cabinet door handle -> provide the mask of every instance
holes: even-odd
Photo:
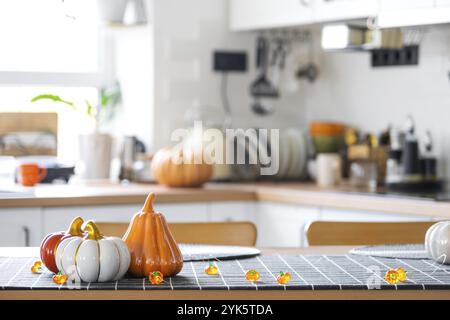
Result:
[[[25,246],[28,247],[30,246],[30,230],[27,226],[23,226],[22,229],[24,234]]]

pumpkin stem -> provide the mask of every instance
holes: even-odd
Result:
[[[81,236],[83,233],[82,228],[81,228],[83,223],[84,223],[83,219],[80,217],[78,216],[74,218],[71,223],[68,230],[67,229],[67,233],[73,236]]]
[[[147,198],[141,211],[145,213],[153,213],[154,211],[153,207],[153,203],[155,196],[155,194],[154,193],[150,193],[147,197]]]
[[[103,236],[100,232],[96,224],[91,220],[87,222],[84,228],[87,233],[86,239],[89,240],[99,240],[103,238]]]

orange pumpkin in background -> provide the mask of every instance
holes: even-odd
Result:
[[[131,257],[131,262],[128,272],[139,277],[148,277],[151,272],[160,271],[165,276],[173,276],[181,271],[183,264],[183,258],[180,250],[169,228],[164,216],[160,213],[154,212],[153,207],[154,194],[150,193],[147,198],[142,210],[134,215],[126,232],[123,238],[128,247]]]
[[[158,151],[154,156],[152,162],[152,172],[155,179],[158,183],[171,187],[199,187],[210,180],[213,174],[213,166],[205,162],[202,154],[194,150],[193,148],[180,150],[175,148],[165,148]],[[174,158],[179,159],[184,159],[184,161],[180,161],[180,163],[172,161]],[[201,159],[201,163],[194,163],[194,159]]]
[[[48,234],[43,240],[40,247],[40,254],[41,260],[48,270],[54,273],[58,273],[58,269],[56,264],[55,257],[56,250],[61,241],[67,238],[78,236],[83,236],[82,226],[84,221],[81,217],[75,217],[72,221],[67,231],[61,231],[53,233]]]

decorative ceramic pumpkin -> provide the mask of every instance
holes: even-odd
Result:
[[[427,231],[425,237],[425,247],[427,251],[429,256],[434,260],[440,263],[446,264],[450,264],[450,221],[443,221],[435,224],[430,227]]]
[[[199,187],[211,179],[213,172],[213,166],[207,163],[202,159],[201,163],[194,163],[194,159],[199,158],[201,154],[193,150],[195,149],[186,149],[180,150],[173,148],[165,148],[158,151],[154,156],[152,162],[152,171],[154,177],[158,183],[171,187]],[[173,159],[185,159],[182,161],[173,161]]]
[[[147,198],[141,212],[136,213],[133,217],[127,230],[123,238],[129,249],[131,256],[131,262],[129,272],[135,276],[144,277],[148,277],[152,271],[159,271],[165,276],[173,276],[181,271],[183,264],[183,258],[180,250],[176,242],[171,233],[164,216],[160,213],[154,212],[153,207],[154,194],[150,193]]]
[[[84,227],[86,234],[82,239],[81,237],[67,238],[61,242],[56,251],[55,258],[58,269],[62,274],[71,275],[72,279],[79,280],[86,282],[105,282],[120,279],[127,272],[130,262],[130,255],[127,247],[123,240],[117,237],[105,237],[102,235],[93,221],[88,221]]]
[[[49,234],[44,238],[41,244],[40,249],[40,255],[42,263],[52,272],[57,274],[58,270],[55,260],[55,253],[58,246],[63,240],[68,238],[75,237],[80,237],[84,234],[81,228],[84,221],[81,217],[75,217],[72,221],[67,231],[61,231]]]

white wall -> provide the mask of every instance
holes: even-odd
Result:
[[[133,123],[132,129],[143,135],[151,150],[170,144],[169,138],[172,130],[186,125],[184,118],[185,112],[194,105],[209,106],[212,114],[222,114],[219,90],[220,76],[211,71],[212,50],[217,49],[229,49],[246,50],[250,55],[249,63],[250,71],[244,74],[231,74],[229,81],[230,99],[234,115],[234,126],[252,126],[271,127],[306,126],[311,120],[328,120],[341,121],[358,127],[364,131],[379,132],[390,124],[402,125],[407,115],[412,114],[416,120],[419,134],[423,134],[426,129],[431,130],[436,142],[436,153],[443,159],[441,170],[450,179],[450,156],[448,146],[450,142],[450,83],[447,75],[450,70],[450,28],[431,29],[426,35],[421,46],[419,66],[370,68],[369,53],[324,53],[317,47],[314,58],[320,69],[319,79],[313,84],[302,83],[298,93],[279,100],[275,106],[275,113],[267,117],[260,117],[253,114],[250,108],[251,102],[248,92],[249,85],[256,75],[254,68],[254,34],[229,32],[227,0],[148,0],[150,28],[144,32],[129,30],[140,34],[130,39],[125,39],[128,43],[127,56],[133,68],[123,67],[122,78],[128,78],[128,84],[123,83],[125,96],[133,96],[132,100],[125,101],[125,108],[134,108],[132,119],[127,120],[126,127]],[[149,40],[154,48],[153,55],[147,51],[133,52],[147,46]],[[315,44],[320,44],[318,32],[315,38]],[[150,70],[152,76],[145,75]]]
[[[185,126],[184,117],[186,110],[194,105],[209,106],[215,110],[212,114],[222,112],[219,92],[220,86],[220,75],[212,73],[212,53],[214,49],[227,49],[246,50],[250,55],[249,63],[250,71],[244,74],[230,74],[229,79],[230,102],[234,116],[234,125],[239,127],[243,126],[280,127],[305,124],[305,110],[301,95],[294,95],[278,101],[275,105],[276,112],[272,115],[265,117],[261,117],[253,114],[250,108],[251,102],[248,92],[249,84],[256,76],[253,57],[254,47],[254,35],[246,33],[232,33],[228,31],[228,0],[191,0],[187,1],[173,0],[153,0],[153,15],[152,22],[154,26],[154,114],[155,120],[154,135],[155,147],[160,147],[170,143],[169,139],[173,129]]]
[[[121,138],[125,135],[136,135],[148,146],[153,145],[153,123],[154,119],[153,82],[153,49],[152,24],[125,28],[109,29],[110,36],[114,37],[114,55],[116,67],[115,71],[117,79],[119,79],[122,91],[122,105],[118,113],[109,129],[115,135],[118,140],[118,150],[120,150]]]
[[[365,131],[378,132],[387,127],[388,123],[402,125],[407,115],[411,113],[416,121],[419,135],[423,135],[426,129],[431,130],[436,142],[436,152],[442,159],[441,171],[450,179],[450,83],[449,79],[450,63],[450,27],[429,29],[421,45],[420,56],[420,62],[418,66],[411,66],[376,68],[370,68],[370,55],[366,53],[323,53],[317,49],[316,57],[319,62],[320,70],[320,79],[310,89],[307,93],[307,105],[308,121],[317,120],[328,120],[341,121],[356,126]]]

